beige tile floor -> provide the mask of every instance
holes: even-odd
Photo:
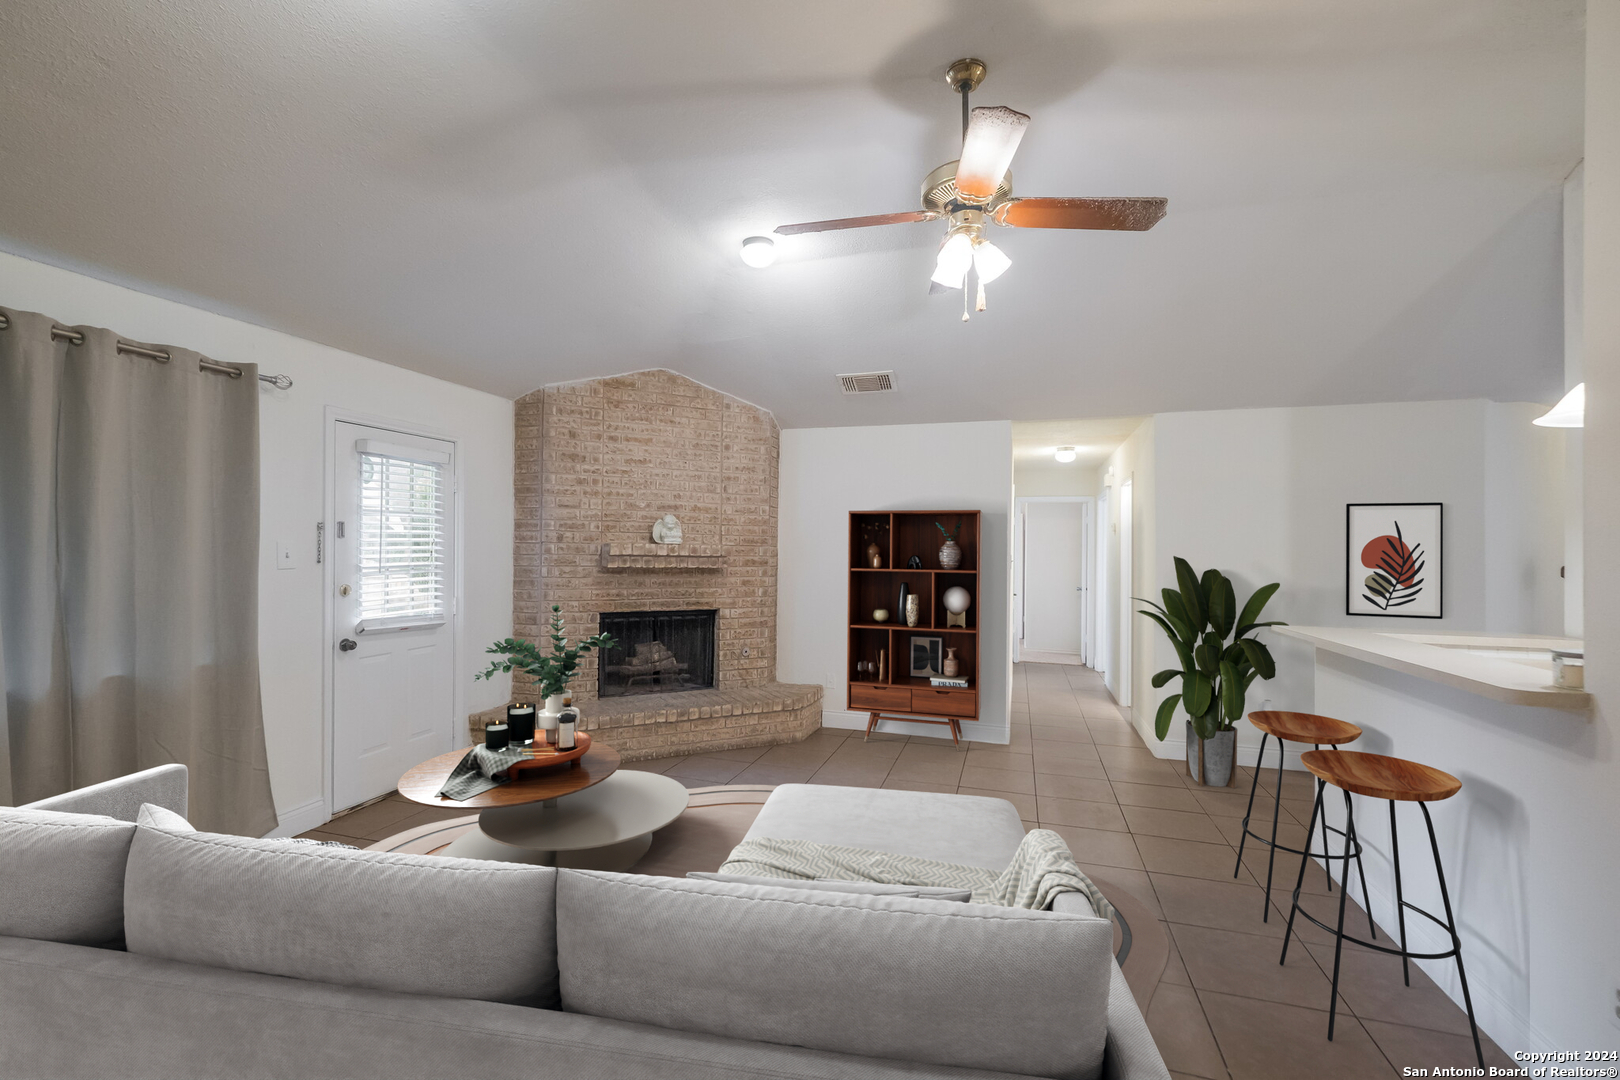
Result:
[[[1261,921],[1266,849],[1250,842],[1238,877],[1232,872],[1253,770],[1242,768],[1235,787],[1218,792],[1195,785],[1176,762],[1156,757],[1143,743],[1092,670],[1058,665],[1015,664],[1011,740],[1007,746],[952,745],[948,738],[879,734],[865,742],[860,732],[824,728],[799,744],[645,761],[627,767],[662,772],[688,785],[809,783],[963,793],[1005,798],[1017,806],[1028,827],[1050,828],[1065,838],[1082,867],[1095,866],[1160,917],[1171,944],[1168,966],[1146,1013],[1149,1025],[1174,1076],[1222,1080],[1277,1080],[1284,1077],[1373,1078],[1398,1076],[1402,1067],[1474,1064],[1465,1014],[1414,966],[1411,989],[1402,985],[1399,959],[1347,946],[1341,974],[1339,1020],[1333,1043],[1325,1038],[1333,952],[1331,938],[1307,924],[1281,967],[1277,960],[1298,860],[1279,852],[1269,921]],[[334,820],[308,836],[363,844],[461,812],[420,807],[394,796]],[[1303,772],[1284,775],[1280,839],[1297,847],[1310,813],[1310,782]],[[1325,876],[1314,864],[1308,868],[1303,902],[1321,918],[1336,916],[1337,894],[1327,896]],[[1259,806],[1270,811],[1275,772],[1262,776]],[[1487,1040],[1487,1065],[1509,1066],[1507,1056]],[[1366,918],[1353,903],[1346,924]]]

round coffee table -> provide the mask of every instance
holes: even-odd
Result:
[[[673,822],[688,806],[687,789],[675,780],[658,774],[631,770],[619,772],[619,754],[606,744],[595,743],[576,765],[562,765],[502,785],[461,801],[438,798],[437,793],[453,768],[467,754],[465,749],[442,755],[415,767],[402,778],[397,789],[407,798],[428,806],[479,809],[477,828],[464,832],[439,853],[445,856],[605,870],[627,870],[649,850],[653,832]]]

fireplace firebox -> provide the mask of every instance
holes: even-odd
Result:
[[[616,638],[617,646],[603,651],[598,662],[598,698],[704,689],[714,687],[716,609],[703,610],[618,612],[600,614],[600,629]]]

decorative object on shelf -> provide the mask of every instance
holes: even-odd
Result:
[[[508,706],[506,726],[509,743],[519,746],[531,746],[534,740],[536,725],[536,709],[533,703],[515,703]]]
[[[580,718],[579,710],[570,705],[565,707],[559,715],[558,731],[556,745],[559,751],[570,751],[576,747],[576,731]]]
[[[920,617],[920,597],[915,594],[909,594],[906,599],[905,616],[907,627],[918,627]]]
[[[485,748],[491,750],[500,750],[506,748],[509,742],[508,734],[509,728],[505,722],[495,722],[485,727]]]
[[[967,589],[960,586],[952,586],[945,591],[942,597],[942,602],[947,612],[946,628],[955,627],[966,628],[966,612],[971,605],[971,596]]]
[[[946,649],[946,654],[941,664],[940,672],[943,677],[954,679],[959,673],[959,662],[957,656],[957,647],[949,646]]]
[[[907,565],[907,569],[922,569],[920,556],[914,555],[909,558]]]
[[[1439,503],[1398,503],[1390,504],[1348,504],[1346,530],[1346,614],[1355,615],[1425,618],[1442,618],[1443,548],[1443,505]]]
[[[940,666],[942,662],[943,638],[931,636],[913,636],[910,640],[910,669],[909,674],[913,677],[941,676]]]
[[[550,629],[551,653],[542,653],[534,642],[509,637],[495,642],[485,651],[503,658],[492,661],[486,670],[475,675],[475,679],[492,679],[496,674],[519,671],[534,680],[545,699],[545,708],[538,716],[539,723],[549,731],[555,728],[557,715],[566,703],[564,696],[583,656],[591,651],[612,648],[618,644],[610,633],[601,633],[568,646],[560,605],[553,605]]]
[[[877,672],[877,682],[881,682],[885,681],[886,667],[886,650],[880,649],[878,653]]]
[[[866,552],[870,567],[874,569],[881,569],[883,563],[881,550],[876,543],[872,543],[867,546]]]
[[[659,544],[678,544],[682,543],[683,532],[681,522],[672,514],[666,514],[653,524],[651,532],[653,542]]]
[[[896,609],[900,618],[904,619],[906,615],[908,600],[912,594],[908,583],[902,581],[899,588],[897,608]]]
[[[940,567],[947,570],[953,570],[960,567],[962,559],[962,552],[953,532],[948,532],[940,522],[934,522],[945,539],[938,556]],[[961,530],[959,521],[956,532]]]
[[[874,623],[884,623],[888,621],[889,617],[889,610],[882,608],[877,608],[872,611],[871,616]]]
[[[946,688],[967,689],[970,685],[969,680],[965,678],[943,676],[930,678],[930,686],[937,688]]]
[[[1174,558],[1179,589],[1162,589],[1163,605],[1133,597],[1154,609],[1138,611],[1162,627],[1176,652],[1182,667],[1161,670],[1151,678],[1155,690],[1180,677],[1182,691],[1165,699],[1158,708],[1154,729],[1160,741],[1166,738],[1178,704],[1189,717],[1188,770],[1203,785],[1225,787],[1230,783],[1235,743],[1235,722],[1244,716],[1247,690],[1256,677],[1272,679],[1277,671],[1268,647],[1251,635],[1264,628],[1285,623],[1259,621],[1261,611],[1280,586],[1275,582],[1256,589],[1239,614],[1231,581],[1214,568],[1199,576],[1184,558]]]

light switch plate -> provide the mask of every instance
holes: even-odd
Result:
[[[276,564],[278,569],[286,570],[296,568],[291,547],[286,542],[276,541]]]

